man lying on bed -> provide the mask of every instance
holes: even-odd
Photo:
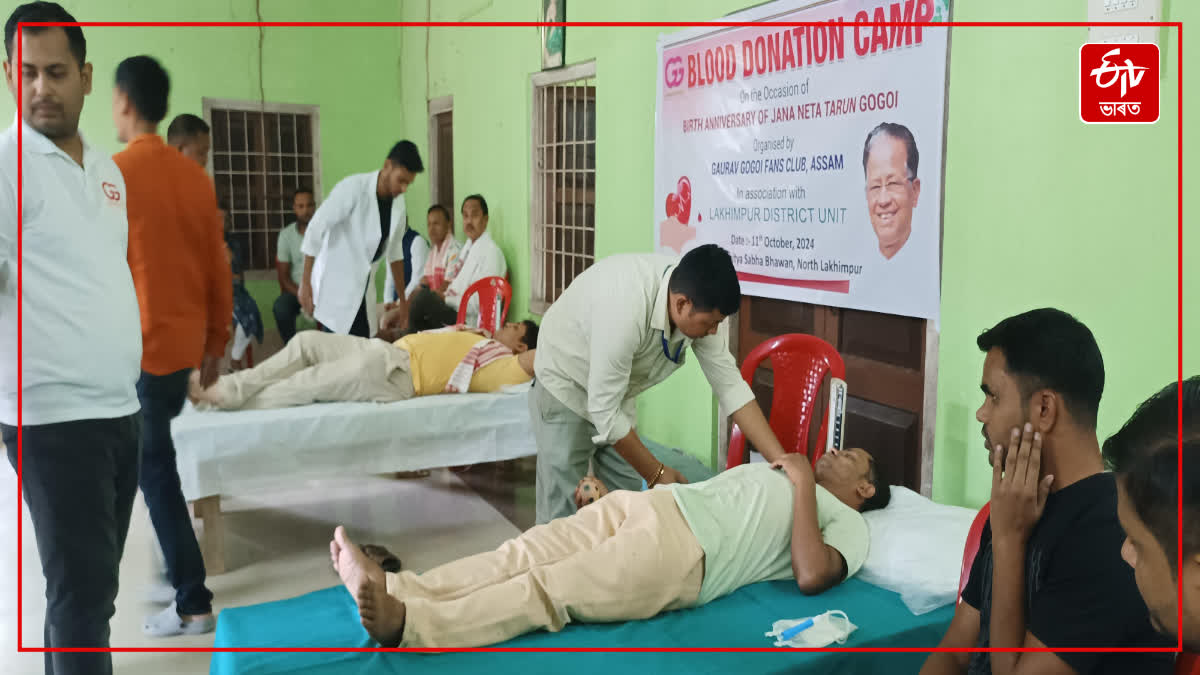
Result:
[[[463,392],[495,392],[508,385],[524,383],[532,378],[538,327],[533,321],[505,324],[493,338],[480,331],[454,327],[409,335],[392,343],[380,340],[314,331],[299,332],[282,350],[253,368],[223,376],[210,388],[202,389],[197,378],[193,376],[188,394],[198,406],[228,410],[267,409],[339,401],[391,402],[427,395]]]
[[[373,638],[385,647],[464,648],[497,643],[537,629],[559,631],[568,622],[611,622],[649,618],[661,612],[702,605],[744,586],[764,580],[795,578],[802,593],[818,594],[858,572],[868,551],[868,529],[860,511],[884,507],[891,496],[887,484],[878,477],[872,457],[860,448],[824,455],[813,472],[805,456],[792,454],[774,464],[758,463],[739,466],[697,484],[676,484],[639,492],[617,490],[570,515],[534,527],[491,552],[460,559],[419,575],[406,571],[386,574],[337,528],[330,546],[335,568],[358,605],[361,622]]]

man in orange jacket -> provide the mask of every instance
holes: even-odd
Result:
[[[169,422],[183,409],[190,372],[199,366],[202,382],[215,383],[228,338],[232,303],[231,272],[223,252],[222,228],[213,184],[202,168],[158,137],[157,128],[167,112],[169,80],[164,68],[147,55],[125,59],[116,70],[113,116],[119,139],[129,145],[113,158],[125,177],[128,194],[129,241],[128,260],[139,302],[144,349],[137,390],[144,418],[139,482],[165,559],[168,577],[176,592],[173,605],[148,618],[142,630],[150,636],[208,633],[213,629],[212,594],[206,587],[204,565],[179,480]]]

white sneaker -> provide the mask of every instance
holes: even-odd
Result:
[[[166,605],[174,603],[176,596],[176,590],[169,583],[159,582],[153,585],[147,590],[146,595],[147,602],[157,605]]]
[[[173,601],[170,606],[158,613],[147,617],[143,626],[143,633],[150,637],[170,637],[182,635],[198,635],[211,632],[215,629],[216,617],[212,616],[185,622],[177,612],[176,605]]]

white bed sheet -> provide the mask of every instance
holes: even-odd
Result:
[[[339,475],[361,475],[416,470],[508,460],[537,454],[529,418],[528,399],[532,387],[527,385],[502,393],[428,396],[389,404],[361,403],[328,403],[272,410],[234,411],[198,411],[189,403],[171,425],[184,497],[189,501],[209,496],[246,494],[291,479],[301,480]]]

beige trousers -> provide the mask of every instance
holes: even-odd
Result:
[[[491,552],[460,559],[419,575],[406,571],[387,574],[387,591],[406,604],[406,622],[400,647],[461,648],[489,645],[538,629],[560,631],[568,622],[609,622],[650,618],[660,612],[695,606],[703,579],[703,551],[668,489],[641,492],[615,491],[574,514],[534,527]]]
[[[408,352],[384,341],[315,331],[303,331],[296,334],[281,351],[252,368],[221,377],[214,386],[220,402],[216,407],[227,410],[280,408],[322,402],[349,401],[389,402],[413,398],[414,392]]]

